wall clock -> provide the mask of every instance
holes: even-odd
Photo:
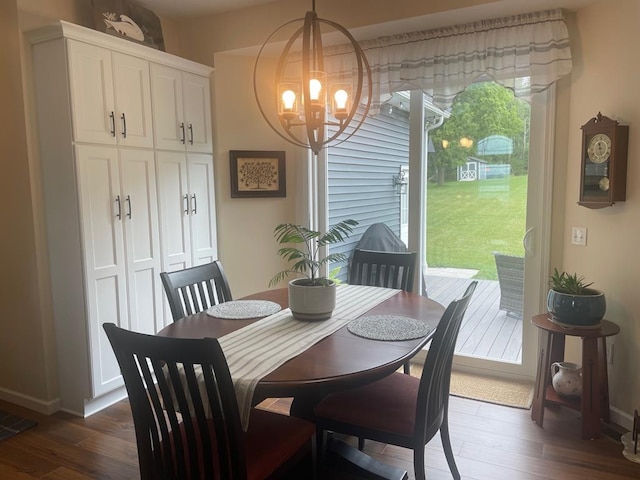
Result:
[[[604,208],[626,199],[626,184],[627,162],[629,127],[617,124],[619,123],[599,113],[581,127],[582,131],[581,168],[580,196],[578,204],[590,208]]]

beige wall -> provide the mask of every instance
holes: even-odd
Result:
[[[557,236],[564,234],[563,250],[564,256],[563,269],[583,275],[607,295],[607,318],[621,326],[621,334],[613,339],[614,364],[610,367],[611,403],[627,413],[640,406],[640,296],[637,291],[637,276],[640,271],[640,165],[637,160],[640,152],[640,99],[637,94],[640,65],[637,61],[634,46],[640,43],[638,24],[640,17],[640,3],[636,0],[606,0],[578,12],[572,44],[575,66],[571,76],[571,104],[569,116],[565,219],[564,232],[555,232]],[[599,112],[630,127],[627,186],[627,201],[601,210],[591,210],[577,205],[580,176],[581,126]],[[571,226],[585,226],[588,230],[586,248],[570,244]]]
[[[611,404],[628,413],[640,404],[639,352],[640,297],[634,291],[639,256],[636,239],[640,214],[640,172],[634,158],[639,150],[640,135],[634,134],[640,113],[635,93],[640,67],[630,55],[640,36],[635,21],[640,15],[640,4],[635,0],[603,0],[581,10],[570,20],[575,69],[570,77],[559,82],[552,252],[553,265],[583,274],[606,292],[609,306],[607,316],[620,325],[624,332],[614,340],[614,363],[611,369]],[[188,20],[162,21],[168,51],[217,67],[214,76],[215,166],[220,256],[227,271],[236,297],[265,288],[272,273],[280,269],[271,231],[278,222],[296,220],[296,200],[301,198],[300,166],[305,157],[274,135],[260,117],[253,98],[252,83],[253,59],[220,52],[259,44],[278,24],[303,13],[306,7],[296,0],[284,0],[273,5],[221,16]],[[33,120],[28,88],[28,54],[20,56],[18,18],[22,30],[60,18],[91,27],[90,0],[20,0],[0,3],[0,21],[3,44],[1,69],[11,74],[0,77],[4,114],[0,120],[3,144],[1,185],[3,226],[0,241],[4,273],[0,299],[6,311],[0,320],[0,397],[8,397],[7,392],[46,404],[56,398],[46,265],[39,212],[37,156],[28,127]],[[590,210],[577,206],[580,148],[580,126],[599,111],[631,126],[627,202],[602,210]],[[287,152],[287,199],[230,199],[228,151],[232,149],[283,150]],[[431,17],[442,23],[444,9],[471,5],[475,15],[479,4],[487,3],[487,13],[495,2],[454,0],[433,2],[411,2],[403,6],[380,0],[356,0],[350,2],[326,0],[318,13],[351,27],[437,12]],[[572,224],[589,228],[587,247],[570,246],[568,233]],[[457,10],[446,18],[467,18]],[[616,25],[603,33],[602,25]],[[434,21],[420,28],[434,27]]]

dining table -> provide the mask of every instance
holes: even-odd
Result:
[[[379,289],[381,300],[365,312],[358,312],[358,319],[369,317],[410,319],[424,324],[426,334],[416,338],[397,340],[376,340],[352,333],[347,322],[328,335],[320,339],[257,380],[252,393],[251,404],[256,405],[268,398],[293,398],[290,414],[309,419],[313,419],[313,406],[327,394],[371,383],[395,372],[425,347],[431,339],[445,309],[442,305],[424,296],[399,290],[391,292],[386,289]],[[161,336],[184,338],[198,338],[209,337],[218,339],[226,355],[224,340],[248,327],[254,328],[269,318],[260,317],[239,319],[214,317],[210,312],[204,311],[171,323],[157,333]],[[334,444],[334,448],[353,466],[373,471],[374,478],[406,479],[406,472],[374,461],[357,450],[352,451],[343,444]],[[280,288],[248,295],[239,300],[264,301],[276,303],[283,311],[280,316],[288,312],[288,289]],[[292,322],[298,321],[289,316],[285,321]],[[338,294],[337,308],[341,302]],[[339,284],[338,289],[346,287]]]

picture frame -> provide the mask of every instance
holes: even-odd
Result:
[[[264,151],[230,150],[229,155],[230,159],[231,193],[231,198],[254,198],[277,197],[286,197],[286,164],[284,151]]]
[[[154,12],[141,6],[130,0],[91,0],[95,25],[95,30],[163,51],[165,47],[160,18]]]

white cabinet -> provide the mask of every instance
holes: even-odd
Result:
[[[140,58],[119,53],[113,53],[107,49],[86,43],[68,39],[67,43],[74,140],[78,142],[85,142],[138,147],[153,147],[152,116],[149,71],[149,62]]]
[[[171,249],[180,250],[176,236],[184,232],[184,266],[217,259],[212,154],[190,151],[201,144],[212,145],[208,79],[211,68],[106,34],[60,21],[55,25],[31,33],[38,134],[39,139],[57,356],[60,409],[86,416],[126,396],[119,368],[102,327],[107,321],[135,331],[155,333],[165,325],[164,298],[160,277]],[[191,119],[194,141],[176,151],[155,145],[153,114],[163,115],[171,98],[158,99],[159,105],[152,103],[150,70],[152,65],[178,72],[182,87],[180,101]],[[192,76],[199,85],[193,98],[184,86]],[[166,165],[161,162],[165,154],[172,158]]]
[[[160,256],[154,158],[152,150],[137,150],[100,146],[76,145],[75,152],[85,272],[85,282],[88,317],[88,334],[90,341],[90,360],[93,396],[97,397],[122,385],[122,379],[110,345],[102,328],[103,322],[113,322],[124,328],[149,333],[156,333],[156,319],[161,318],[162,296],[160,277]]]
[[[208,78],[175,69],[164,65],[152,64],[150,68],[152,97],[154,108],[154,131],[156,148],[168,150],[211,153],[213,149],[210,106],[210,88]]]
[[[166,271],[173,271],[210,262],[216,259],[217,251],[216,222],[213,178],[213,160],[211,155],[190,153],[185,155],[178,152],[156,151],[157,176],[159,196],[159,209],[162,244],[162,268]]]

